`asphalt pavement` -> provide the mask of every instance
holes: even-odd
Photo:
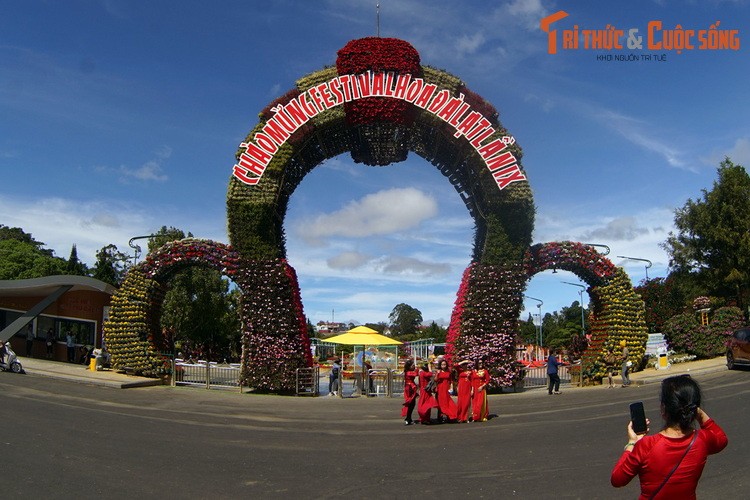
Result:
[[[114,373],[87,371],[84,366],[21,358],[29,375],[0,374],[0,415],[6,432],[0,441],[5,457],[5,497],[12,498],[247,498],[409,498],[417,495],[432,498],[527,498],[624,499],[637,497],[637,481],[617,490],[609,485],[609,474],[625,444],[629,402],[643,400],[650,419],[658,420],[658,383],[667,376],[689,373],[699,379],[704,389],[707,411],[726,429],[731,444],[723,453],[710,458],[699,489],[699,498],[728,498],[742,496],[749,461],[743,446],[750,438],[744,417],[750,409],[749,371],[728,371],[722,358],[675,365],[667,370],[649,370],[633,374],[634,385],[626,389],[564,386],[561,396],[548,396],[543,388],[489,396],[492,419],[485,423],[404,426],[400,415],[401,398],[286,397],[242,394],[236,391],[158,386],[123,391],[111,389],[154,380]]]

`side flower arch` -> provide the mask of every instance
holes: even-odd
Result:
[[[128,368],[139,374],[150,376],[155,376],[165,372],[167,367],[159,351],[164,348],[159,327],[161,312],[167,282],[174,273],[187,266],[201,266],[211,268],[236,281],[239,259],[238,255],[230,246],[208,240],[186,239],[169,243],[147,256],[145,260],[130,269],[123,283],[112,297],[109,319],[104,323],[104,340],[111,355],[113,367],[117,369]]]
[[[621,341],[625,341],[633,358],[638,360],[644,355],[648,329],[645,322],[645,304],[633,289],[629,278],[623,269],[617,267],[608,259],[596,251],[594,247],[576,242],[565,241],[538,244],[531,247],[525,259],[525,268],[528,281],[537,273],[550,269],[562,269],[572,272],[589,285],[588,292],[591,299],[592,311],[589,322],[591,337],[588,347],[583,355],[583,375],[591,380],[606,376],[604,360],[608,346],[618,350]]]

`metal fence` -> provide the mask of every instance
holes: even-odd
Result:
[[[523,368],[524,376],[522,381],[524,389],[542,387],[546,387],[548,384],[547,367],[545,366],[530,368]],[[561,385],[571,383],[571,377],[567,366],[561,366],[558,367],[558,373]]]
[[[239,388],[240,368],[240,364],[231,364],[201,361],[191,362],[180,360],[175,360],[175,374],[174,381],[175,385],[200,386],[210,389],[214,387],[219,388]]]
[[[296,371],[296,390],[295,392],[297,396],[317,396],[320,391],[320,386],[319,367],[311,367],[309,368],[298,368]]]

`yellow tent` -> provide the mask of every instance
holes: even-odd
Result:
[[[370,328],[364,326],[360,326],[352,329],[343,334],[328,338],[322,340],[326,342],[349,345],[377,346],[380,345],[402,345],[403,343],[399,341],[380,334],[376,331]]]
[[[395,346],[404,344],[399,341],[380,334],[376,331],[363,325],[352,329],[343,334],[325,339],[325,342],[357,346],[379,346],[390,345]],[[360,393],[364,393],[364,381],[367,376],[364,363],[362,360],[361,365],[361,374],[359,380],[355,383]],[[361,352],[362,358],[364,361],[364,351]]]

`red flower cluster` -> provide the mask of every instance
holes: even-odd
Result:
[[[480,113],[490,121],[497,125],[499,114],[496,108],[478,94],[474,92],[464,85],[459,88],[459,93],[464,93],[464,101],[470,105],[472,110]]]
[[[239,259],[239,255],[228,245],[212,241],[189,238],[168,243],[156,251],[148,255],[145,260],[140,266],[148,279],[156,277],[163,278],[165,274],[174,272],[188,265],[200,264],[217,270],[230,277],[236,273]]]
[[[599,253],[591,246],[580,243],[568,241],[558,242],[541,243],[531,247],[526,255],[524,265],[529,278],[538,273],[550,269],[561,269],[573,272],[592,286],[603,283],[605,279],[614,275],[616,267],[611,261]]]
[[[338,52],[336,64],[337,71],[340,75],[349,74],[355,75],[365,73],[369,70],[375,73],[382,72],[393,72],[397,74],[411,74],[417,76],[421,75],[420,55],[409,43],[399,39],[390,38],[369,37],[350,41]],[[413,105],[402,100],[383,97],[372,97],[345,103],[345,108],[347,123],[351,125],[369,124],[384,121],[400,125],[412,125],[414,118]]]
[[[515,353],[517,322],[521,304],[519,292],[524,287],[525,275],[520,266],[508,265],[484,265],[473,262],[466,270],[462,279],[447,336],[447,355],[454,359],[483,359],[489,368],[494,386],[511,386],[520,375]]]
[[[241,307],[243,320],[242,365],[241,379],[243,384],[262,391],[272,391],[289,392],[294,390],[296,369],[311,366],[312,360],[296,275],[284,259],[264,261],[244,261],[235,279],[243,290]]]

